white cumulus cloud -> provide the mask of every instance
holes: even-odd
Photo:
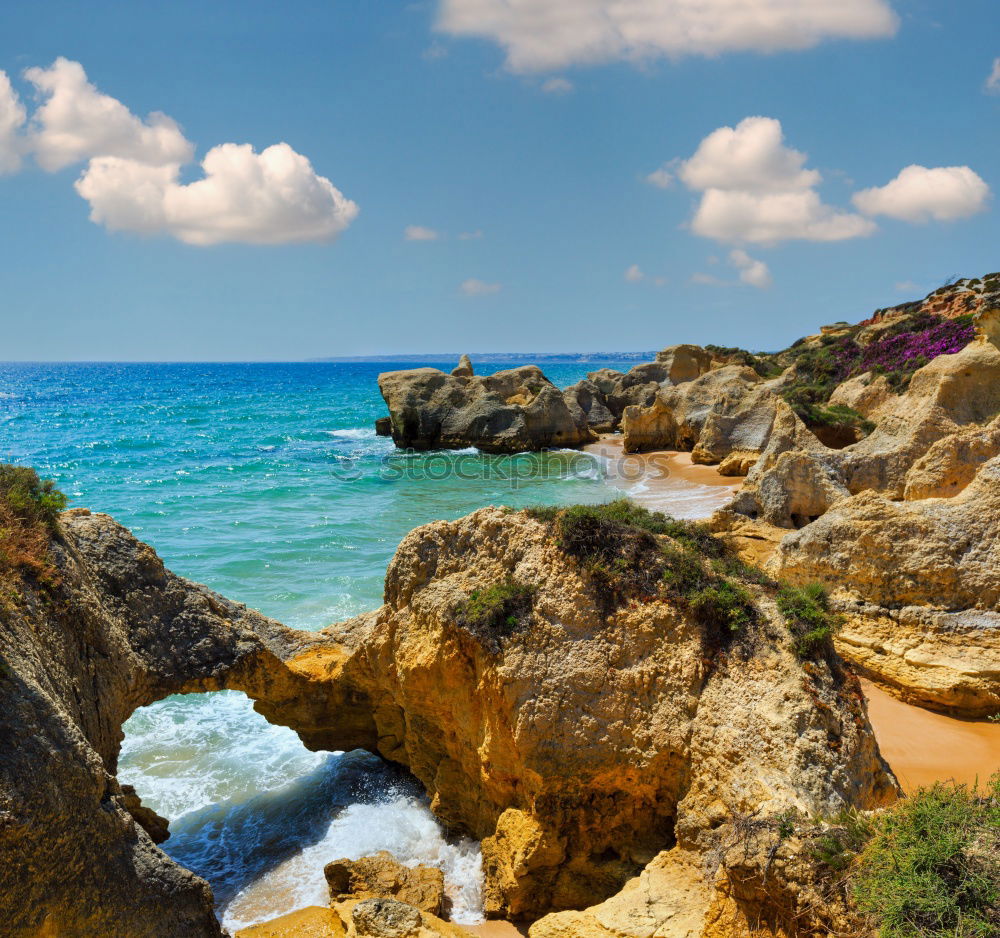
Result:
[[[841,211],[824,203],[815,188],[821,180],[820,172],[805,167],[806,155],[785,145],[780,121],[772,118],[755,116],[746,118],[734,128],[722,127],[707,136],[690,159],[681,163],[677,174],[691,190],[701,192],[701,199],[691,223],[692,230],[697,234],[723,242],[774,244],[787,240],[837,241],[871,234],[876,228],[872,221],[857,214]]]
[[[0,174],[16,172],[20,167],[24,144],[20,132],[26,120],[26,112],[6,73],[0,70]]]
[[[736,249],[730,252],[729,261],[739,272],[740,281],[748,285],[763,289],[770,287],[773,282],[768,266],[762,261],[751,257],[741,249]]]
[[[463,294],[470,297],[474,297],[498,293],[501,289],[501,284],[485,282],[483,280],[475,278],[469,278],[462,282],[460,289]]]
[[[1000,58],[994,59],[991,72],[985,83],[985,90],[989,93],[996,94],[1000,94]]]
[[[627,283],[636,283],[640,282],[644,279],[645,275],[641,270],[638,264],[633,264],[625,270],[624,278]]]
[[[853,196],[854,205],[867,215],[884,215],[909,222],[948,221],[970,216],[985,209],[991,191],[984,180],[968,166],[960,166],[929,168],[918,165],[909,165],[885,186],[861,190]]]
[[[212,148],[201,163],[205,177],[189,184],[179,183],[179,165],[156,166],[116,156],[95,157],[75,185],[79,194],[91,204],[91,219],[111,229],[148,234],[167,233],[190,245],[208,245],[226,242],[262,244],[332,240],[354,220],[359,209],[326,179],[315,172],[309,160],[282,142],[255,153],[251,146],[228,143]]]
[[[431,241],[438,240],[439,234],[436,230],[426,227],[418,225],[409,225],[404,230],[404,238],[408,241]]]
[[[712,56],[732,51],[771,52],[807,49],[828,38],[869,39],[893,36],[898,28],[898,19],[887,0],[439,0],[438,29],[455,36],[487,38],[505,48],[507,68],[518,73],[621,60],[642,61],[665,56],[675,58],[687,55]]]
[[[99,156],[123,157],[158,166],[192,160],[194,148],[185,138],[176,122],[164,114],[155,111],[144,121],[134,115],[119,101],[98,91],[88,80],[83,67],[78,63],[60,57],[49,69],[30,68],[24,74],[46,100],[33,114],[29,134],[31,147],[36,160],[43,169],[55,171],[77,162]]]
[[[194,159],[194,148],[172,118],[155,111],[143,121],[118,100],[101,92],[90,82],[81,64],[61,57],[48,68],[31,67],[23,74],[36,88],[40,102],[29,120],[6,74],[0,71],[0,173],[16,171],[29,153],[42,169],[53,172],[77,163],[87,163],[74,188],[90,205],[90,218],[111,230],[170,235],[191,245],[209,245],[224,242],[263,244],[332,240],[354,220],[359,209],[286,142],[273,145],[258,153],[248,144],[225,143],[211,148],[201,162],[202,178],[181,184],[181,168]]]

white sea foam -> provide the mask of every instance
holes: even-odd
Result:
[[[425,864],[439,868],[445,873],[446,893],[452,904],[451,919],[457,923],[472,924],[482,921],[482,861],[478,844],[470,840],[448,843],[425,803],[416,798],[401,796],[384,803],[351,805],[336,816],[321,839],[269,870],[234,896],[222,912],[223,925],[234,931],[259,921],[310,905],[326,905],[328,901],[327,885],[323,873],[324,865],[337,858],[357,859],[385,850],[406,866]]]
[[[225,692],[169,698],[137,711],[124,727],[125,734],[119,762],[119,779],[136,787],[146,805],[172,819],[207,805],[277,787],[292,777],[312,771],[326,755],[307,751],[293,730],[271,724],[253,710],[251,701],[239,692]]]
[[[377,434],[374,428],[362,427],[351,428],[328,431],[329,435],[340,438],[356,440],[367,440],[376,438]]]

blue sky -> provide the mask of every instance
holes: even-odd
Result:
[[[649,349],[686,341],[775,349],[831,320],[858,320],[877,307],[922,295],[952,275],[975,276],[1000,266],[1000,82],[988,83],[1000,50],[1000,4],[988,0],[814,0],[815,22],[781,22],[777,0],[742,0],[757,32],[724,21],[727,4],[708,0],[698,30],[678,35],[673,0],[633,0],[649,17],[620,23],[609,0],[533,0],[554,15],[536,23],[525,0],[258,2],[6,2],[0,11],[0,65],[27,120],[4,137],[0,113],[0,207],[3,344],[0,360],[288,360],[339,355],[443,351],[569,351]],[[199,187],[210,150],[215,181]],[[60,114],[39,110],[60,94]]]

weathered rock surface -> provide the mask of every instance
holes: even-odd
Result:
[[[441,870],[423,865],[408,868],[397,861],[385,850],[375,855],[357,860],[341,859],[325,865],[324,872],[330,891],[331,901],[336,902],[350,899],[385,898],[394,899],[438,916],[443,913],[445,900],[444,876]]]
[[[349,921],[348,938],[467,938],[468,933],[458,927],[445,922],[433,915],[401,902],[392,899],[370,898],[357,903],[337,906],[337,910],[343,919]]]
[[[568,408],[578,426],[586,426],[597,433],[609,432],[615,429],[617,421],[605,403],[604,396],[596,384],[588,379],[584,379],[566,388],[563,393]]]
[[[829,399],[829,404],[849,407],[867,418],[876,419],[887,409],[897,402],[897,398],[884,375],[874,376],[869,371],[846,380],[835,389]]]
[[[0,768],[0,847],[0,914],[12,938],[48,932],[69,937],[126,933],[132,938],[220,935],[207,885],[162,854],[128,812],[114,774],[122,724],[137,707],[172,693],[230,688],[245,691],[269,720],[292,726],[313,749],[367,748],[408,767],[427,789],[434,812],[449,825],[483,839],[487,904],[491,914],[536,915],[557,908],[586,906],[610,894],[666,847],[703,851],[707,834],[738,812],[834,812],[847,805],[874,805],[893,798],[897,789],[880,758],[853,679],[795,659],[772,604],[760,597],[767,624],[754,653],[705,657],[703,628],[667,599],[627,604],[606,616],[598,581],[560,548],[549,526],[524,515],[486,508],[460,521],[427,525],[406,537],[390,567],[382,609],[316,633],[297,633],[168,572],[153,552],[106,516],[65,512],[54,554],[63,582],[57,595],[35,590],[24,607],[4,616],[0,638],[4,664],[0,717],[5,743]],[[535,587],[530,624],[495,643],[484,643],[460,623],[456,610],[476,588],[510,580]]]
[[[151,809],[143,805],[133,785],[121,784],[122,804],[138,825],[144,829],[154,844],[159,844],[169,839],[169,821]]]
[[[448,375],[431,367],[383,373],[378,377],[379,389],[390,411],[391,435],[397,446],[419,450],[476,447],[486,452],[506,453],[555,447],[575,447],[596,438],[584,419],[572,413],[562,393],[534,366],[526,366],[486,376]]]
[[[917,500],[935,497],[952,497],[960,492],[968,485],[985,462],[1000,454],[1000,417],[985,427],[974,426],[937,441],[913,464],[906,474],[903,497],[907,500]]]
[[[970,716],[984,716],[1000,710],[1000,456],[985,464],[967,487],[956,497],[897,502],[872,491],[839,502],[818,520],[782,540],[770,563],[782,577],[800,582],[823,581],[847,594],[842,606],[850,618],[838,641],[843,654],[909,701]]]
[[[612,414],[617,424],[622,418],[625,408],[630,406],[647,407],[651,406],[660,392],[670,387],[692,381],[711,370],[714,364],[711,354],[701,347],[692,345],[676,345],[663,350],[657,354],[655,362],[640,364],[624,373],[609,369],[604,369],[588,374],[588,380],[596,386],[603,399],[604,404]]]

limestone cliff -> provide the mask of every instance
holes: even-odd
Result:
[[[855,681],[822,661],[799,662],[766,589],[755,596],[761,617],[750,645],[725,651],[706,646],[705,626],[668,596],[643,589],[608,606],[603,575],[567,554],[548,523],[497,509],[484,509],[457,522],[426,525],[404,539],[388,572],[382,609],[317,633],[297,633],[166,571],[155,553],[106,516],[76,510],[63,514],[50,546],[60,585],[27,584],[22,603],[4,611],[0,636],[4,665],[0,713],[3,729],[0,911],[9,935],[219,936],[207,885],[166,858],[129,814],[115,772],[122,725],[135,708],[172,693],[231,688],[246,691],[268,719],[291,726],[314,749],[367,748],[408,767],[431,794],[433,811],[448,825],[482,838],[490,913],[535,916],[555,908],[582,907],[613,893],[655,855],[674,844],[696,853],[708,849],[711,830],[739,812],[835,812],[844,806],[883,804],[898,790],[878,754]],[[477,589],[514,581],[530,599],[529,611],[492,637],[471,626],[462,612]]]

